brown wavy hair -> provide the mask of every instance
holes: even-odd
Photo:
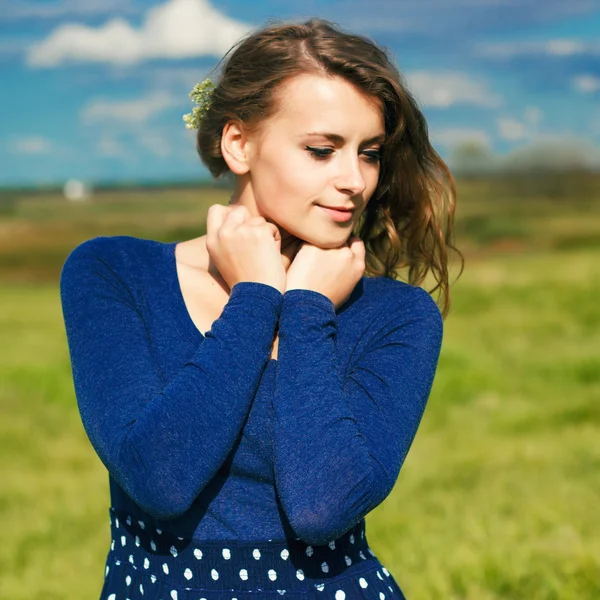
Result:
[[[282,83],[301,74],[341,77],[365,94],[379,98],[383,107],[386,138],[381,147],[381,160],[378,184],[353,232],[361,238],[365,247],[365,276],[385,276],[397,279],[401,269],[408,268],[408,284],[421,285],[430,270],[437,284],[428,293],[439,290],[438,305],[441,297],[441,314],[446,317],[450,307],[448,268],[448,249],[456,250],[461,260],[461,275],[465,259],[452,243],[452,230],[456,201],[455,181],[447,166],[430,143],[425,118],[386,49],[379,46],[367,37],[346,32],[330,21],[313,18],[303,23],[269,22],[265,27],[249,34],[232,47],[215,68],[226,62],[217,80],[210,106],[197,132],[197,149],[201,159],[215,179],[230,171],[220,149],[223,127],[231,120],[243,123],[248,131],[257,131],[262,121],[274,115],[278,109],[277,90]]]

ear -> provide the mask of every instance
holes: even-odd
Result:
[[[229,121],[224,127],[221,139],[221,152],[224,159],[233,173],[237,175],[243,175],[249,171],[249,147],[247,134],[239,124],[233,121]]]

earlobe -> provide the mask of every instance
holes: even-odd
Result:
[[[224,159],[233,173],[237,175],[243,175],[249,171],[247,151],[247,138],[244,132],[237,123],[230,121],[224,127],[221,139],[221,152]]]

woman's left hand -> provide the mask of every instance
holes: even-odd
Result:
[[[345,303],[364,274],[365,268],[365,251],[364,244],[358,236],[351,236],[345,244],[339,247],[330,249],[324,249],[306,242],[302,243],[293,260],[287,272],[285,292],[294,289],[309,289],[320,293],[328,297],[333,303],[336,310]]]

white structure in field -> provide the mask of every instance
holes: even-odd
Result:
[[[66,199],[70,201],[83,201],[88,199],[91,195],[91,187],[79,180],[75,179],[70,179],[64,184],[63,192]]]

